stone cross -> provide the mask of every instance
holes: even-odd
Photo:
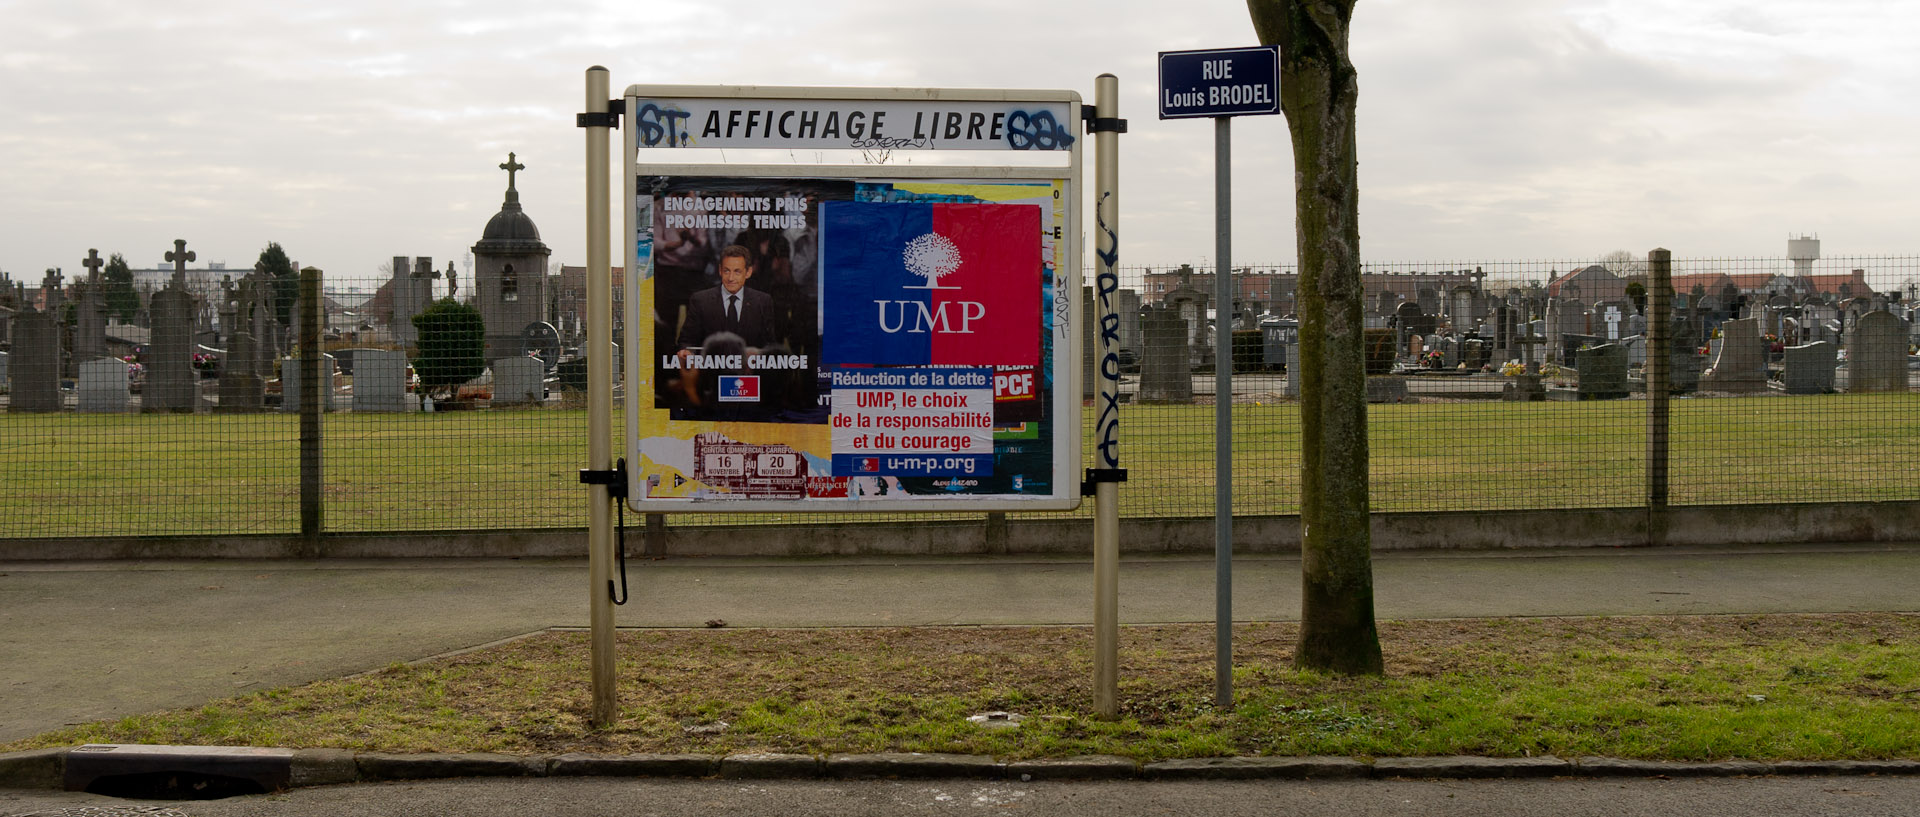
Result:
[[[501,171],[507,171],[507,193],[516,192],[513,189],[513,175],[518,171],[524,171],[527,166],[514,160],[513,153],[509,152],[507,155],[507,163],[498,166]]]
[[[1604,319],[1608,329],[1608,340],[1617,340],[1619,336],[1618,332],[1622,314],[1617,306],[1609,305],[1604,314]]]
[[[51,268],[46,270],[45,277],[43,280],[43,290],[56,291],[61,289],[63,281],[63,274],[58,268]]]
[[[1530,375],[1535,375],[1539,374],[1539,368],[1534,356],[1534,346],[1545,343],[1547,339],[1533,335],[1533,324],[1527,321],[1525,334],[1514,337],[1511,342],[1521,347],[1525,372]]]
[[[89,282],[97,282],[99,277],[99,271],[105,262],[99,258],[97,249],[89,249],[89,256],[83,261],[83,265],[89,269],[88,278]]]
[[[186,285],[185,275],[186,263],[197,260],[197,253],[185,249],[186,241],[182,239],[174,239],[175,250],[169,251],[165,254],[164,260],[175,265],[172,281],[178,288],[184,289]]]

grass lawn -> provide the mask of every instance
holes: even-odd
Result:
[[[1222,712],[1212,707],[1212,630],[1204,626],[1135,627],[1122,630],[1121,719],[1090,718],[1091,634],[1085,627],[626,631],[619,642],[620,722],[608,731],[589,730],[588,651],[584,632],[548,632],[490,649],[299,687],[265,691],[197,707],[69,728],[1,747],[5,750],[95,742],[264,745],[389,751],[600,752],[964,752],[1018,759],[1111,753],[1143,760],[1230,755],[1557,755],[1665,759],[1920,759],[1920,614],[1400,621],[1382,623],[1386,676],[1342,679],[1290,669],[1295,627],[1283,623],[1241,625],[1235,633],[1237,708]],[[982,730],[965,718],[989,710],[1011,710],[1026,718],[1018,730]]]
[[[295,532],[298,528],[298,422],[294,415],[0,415],[0,538],[52,536],[203,535]],[[331,532],[584,527],[584,503],[574,473],[585,463],[585,411],[556,409],[407,414],[333,414],[325,419],[326,525]],[[1645,402],[1630,400],[1580,403],[1429,402],[1369,407],[1373,510],[1380,512],[1615,507],[1644,503]],[[1672,403],[1670,501],[1674,505],[1920,500],[1920,394],[1676,400]],[[1122,455],[1131,477],[1121,490],[1122,514],[1133,517],[1207,516],[1212,510],[1214,462],[1212,406],[1140,406],[1122,410]],[[1284,402],[1235,406],[1235,513],[1296,513],[1299,484],[1298,405]],[[673,518],[672,524],[740,523],[742,516],[694,515]],[[792,521],[754,515],[745,522]]]

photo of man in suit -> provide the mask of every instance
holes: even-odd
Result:
[[[735,244],[721,250],[718,264],[719,286],[698,291],[688,297],[686,315],[678,340],[679,353],[684,361],[690,350],[703,346],[711,335],[722,332],[734,334],[748,347],[756,349],[764,348],[776,340],[774,303],[771,294],[745,285],[755,272],[756,261],[746,247]]]

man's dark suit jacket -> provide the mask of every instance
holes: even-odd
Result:
[[[687,302],[687,316],[678,340],[680,347],[688,348],[702,345],[707,337],[716,332],[728,331],[740,336],[747,347],[763,348],[775,340],[774,308],[772,296],[765,292],[744,286],[740,292],[740,318],[737,324],[730,324],[726,316],[724,289],[718,286],[692,293]]]

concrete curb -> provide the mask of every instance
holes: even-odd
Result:
[[[251,749],[244,747],[151,747],[94,745],[0,753],[0,789],[59,789],[73,785],[68,754],[83,751],[89,777],[171,771],[202,772],[231,766],[236,756],[284,761],[286,787],[304,787],[366,782],[481,777],[545,777],[590,776],[761,779],[1008,779],[1019,781],[1093,779],[1199,780],[1462,779],[1669,777],[1920,775],[1920,760],[1817,761],[1651,761],[1590,757],[1570,761],[1549,756],[1528,758],[1444,757],[1380,758],[1371,762],[1342,757],[1224,757],[1169,760],[1142,765],[1123,757],[1091,756],[1004,762],[982,755],[899,753],[819,755],[755,753],[722,756],[689,754],[598,755],[579,753],[533,756],[443,753],[401,754],[325,749]]]

